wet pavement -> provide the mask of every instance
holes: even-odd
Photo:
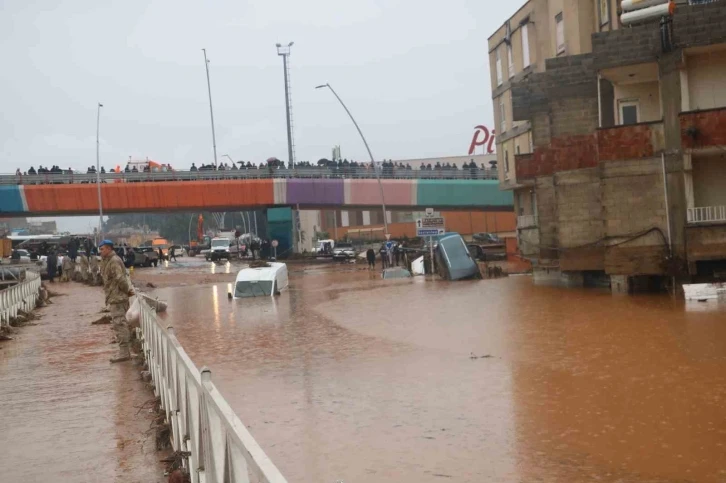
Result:
[[[34,325],[19,328],[13,341],[0,342],[0,481],[4,483],[63,482],[127,482],[149,483],[166,481],[163,475],[164,467],[157,461],[167,454],[155,451],[155,434],[146,434],[152,417],[147,411],[138,409],[154,395],[140,380],[139,369],[130,362],[112,365],[107,361],[117,348],[109,343],[112,336],[110,325],[91,326],[91,322],[100,317],[99,311],[103,306],[103,290],[74,283],[48,285],[58,296],[52,298],[52,304],[35,312],[42,317]]]
[[[443,482],[726,482],[726,307],[715,302],[687,304],[662,295],[614,296],[605,291],[534,286],[528,277],[453,283],[413,280],[383,281],[375,274],[346,267],[343,272],[323,267],[298,268],[291,276],[291,290],[275,298],[226,300],[237,266],[214,265],[215,283],[184,286],[186,273],[212,277],[212,264],[187,259],[172,269],[138,272],[140,279],[171,276],[168,286],[153,292],[170,303],[165,318],[198,366],[209,365],[216,384],[265,451],[291,482]]]

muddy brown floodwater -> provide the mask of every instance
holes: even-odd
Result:
[[[688,304],[661,295],[620,297],[601,291],[534,286],[528,277],[454,283],[413,280],[385,282],[365,271],[312,270],[292,274],[290,291],[278,297],[227,301],[236,266],[220,283],[158,289],[155,293],[169,301],[168,321],[197,365],[210,367],[216,384],[260,444],[291,482],[592,482],[726,482],[726,309],[715,302]],[[185,268],[166,269],[178,286],[185,274],[209,273],[209,265],[198,261]]]

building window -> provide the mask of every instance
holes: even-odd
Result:
[[[509,173],[509,163],[508,152],[506,149],[504,153],[505,167],[505,172],[508,173]]]
[[[521,154],[520,151],[520,147],[518,144],[515,149],[516,149],[516,153],[517,155]]]
[[[608,2],[611,0],[598,0],[599,6],[599,10],[600,26],[606,25],[609,21],[609,7]]]
[[[500,121],[501,129],[501,133],[503,133],[507,131],[506,114],[504,96],[500,96],[500,115],[501,123]]]
[[[496,64],[497,86],[501,86],[503,82],[502,68],[502,64],[501,57],[499,51],[498,47],[495,51],[496,59]]]
[[[509,79],[513,77],[515,73],[515,68],[514,64],[512,48],[511,43],[507,44],[508,66]]]
[[[528,24],[524,23],[521,27],[522,46],[523,56],[523,67],[525,68],[529,66],[530,64],[529,37],[528,39]]]
[[[556,34],[557,56],[565,52],[565,39],[564,28],[563,15],[564,14],[560,13],[555,16],[556,29]]]
[[[628,125],[637,124],[639,121],[639,104],[638,100],[629,100],[625,101],[619,101],[620,109],[619,108],[620,116],[620,125]]]

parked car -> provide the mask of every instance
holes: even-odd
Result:
[[[333,260],[341,260],[354,259],[357,255],[352,243],[348,242],[338,242],[333,249]]]
[[[472,235],[472,239],[476,242],[487,244],[495,244],[499,245],[504,243],[496,234],[492,233],[476,233]]]
[[[483,261],[502,261],[506,260],[506,252],[498,249],[495,246],[494,250],[499,250],[494,252],[491,248],[489,249],[476,244],[467,244],[468,249],[471,256],[474,260]]]
[[[122,259],[126,267],[143,267],[158,266],[158,252],[152,247],[138,247],[134,248],[127,246],[119,246],[115,248],[117,253]]]
[[[20,257],[20,262],[26,263],[31,261],[30,254],[28,250],[22,249],[13,249]],[[11,256],[12,258],[12,253]]]

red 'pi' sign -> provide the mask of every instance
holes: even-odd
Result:
[[[481,146],[486,146],[486,153],[490,154],[494,153],[495,130],[489,131],[488,128],[482,125],[475,126],[475,131],[471,142],[468,154],[470,155],[474,154],[476,147]]]

